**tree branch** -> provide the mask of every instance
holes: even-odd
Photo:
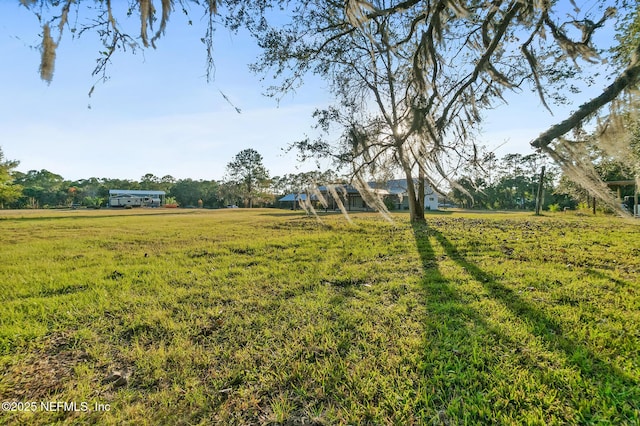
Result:
[[[572,114],[566,119],[560,123],[553,126],[541,134],[529,144],[535,148],[542,149],[547,147],[553,140],[564,135],[579,125],[584,119],[593,114],[603,106],[615,99],[622,91],[637,83],[640,78],[640,43],[633,52],[631,63],[612,84],[605,89],[602,94],[588,102],[580,106],[577,111]]]

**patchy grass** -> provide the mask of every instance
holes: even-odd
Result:
[[[10,401],[17,410],[0,412],[0,423],[212,424],[640,424],[640,227],[638,222],[606,217],[453,214],[428,216],[428,225],[410,226],[401,215],[393,225],[370,215],[356,215],[352,226],[338,215],[322,216],[322,223],[294,212],[235,209],[231,211],[176,211],[152,210],[0,214],[0,401]],[[76,404],[49,411],[40,404],[52,401]]]

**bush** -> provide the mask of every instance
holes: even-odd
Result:
[[[585,202],[580,202],[579,204],[578,202],[577,209],[580,210],[585,210],[585,211],[590,209],[589,205]]]
[[[391,199],[387,198],[385,198],[384,201],[384,203],[386,207],[389,211],[396,210],[398,206],[398,203]]]
[[[560,205],[556,203],[557,204],[550,204],[548,208],[550,212],[557,212],[561,210],[561,206]]]

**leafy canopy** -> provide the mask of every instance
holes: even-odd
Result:
[[[253,207],[253,200],[257,198],[263,193],[267,186],[269,177],[269,173],[263,164],[263,157],[255,149],[245,149],[237,154],[232,161],[227,164],[226,171],[226,181],[236,187],[242,198],[245,199],[249,207]]]
[[[19,165],[19,161],[10,160],[6,159],[0,146],[0,208],[4,208],[4,205],[12,202],[19,198],[22,192],[22,187],[14,183],[14,178],[13,173],[15,168]]]

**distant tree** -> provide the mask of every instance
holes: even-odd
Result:
[[[219,191],[219,195],[222,201],[222,206],[238,205],[242,205],[242,192],[239,184],[235,182],[229,181],[224,181],[220,184]]]
[[[195,206],[199,204],[198,201],[201,200],[204,207],[221,207],[223,202],[219,192],[219,184],[214,181],[184,179],[180,179],[175,182],[169,191],[169,195],[175,198],[178,203],[182,206]]]
[[[633,191],[634,185],[609,187],[605,186],[606,182],[640,179],[640,134],[637,129],[628,129],[632,134],[636,132],[631,145],[621,144],[625,154],[623,159],[617,151],[612,155],[606,150],[601,149],[601,145],[593,144],[594,135],[584,136],[582,141],[580,162],[586,165],[581,169],[589,172],[588,179],[577,180],[568,173],[563,173],[556,193],[566,195],[579,202],[590,204],[594,196],[608,200],[616,199],[615,204],[609,202],[608,209],[616,209],[619,203],[617,199],[635,195]],[[607,197],[603,198],[604,193]]]
[[[157,177],[152,173],[147,173],[140,178],[140,184],[142,189],[151,190],[162,190],[162,183],[161,178]]]
[[[19,185],[14,183],[14,169],[19,165],[19,161],[5,159],[3,151],[0,146],[0,208],[4,208],[18,199],[22,194],[22,187]]]
[[[484,179],[478,178],[474,179],[468,176],[462,176],[456,180],[456,181],[448,195],[451,200],[459,206],[463,208],[488,208],[485,198],[485,193],[486,187]]]
[[[98,200],[102,199],[103,200],[107,198],[107,194],[101,194],[101,180],[95,177],[93,177],[86,179],[82,179],[68,183],[69,187],[67,191],[69,195],[68,203],[78,203],[88,198],[92,200],[91,202],[94,203]]]
[[[226,165],[226,182],[233,184],[247,207],[252,208],[254,200],[264,198],[266,190],[269,184],[269,173],[262,163],[263,158],[255,149],[245,149],[237,154],[231,162]]]
[[[553,165],[541,154],[534,154],[524,155],[517,153],[513,154],[507,154],[499,160],[490,155],[485,166],[491,166],[490,178],[472,168],[467,168],[464,175],[456,181],[449,195],[455,202],[464,207],[484,208],[489,209],[525,209],[532,210],[535,206],[535,194],[538,184],[540,169],[544,165],[547,170],[543,184],[543,190],[545,194],[545,205],[558,202],[560,197],[554,195],[556,182],[559,173],[558,168]]]
[[[288,174],[281,176],[276,176],[271,179],[271,190],[274,194],[281,195],[292,193],[302,193],[308,188],[318,185],[324,185],[328,184],[341,183],[345,181],[345,179],[340,177],[332,170],[322,171],[317,170],[313,171]]]
[[[157,186],[157,190],[161,190],[166,192],[167,193],[169,192],[176,182],[176,180],[173,176],[169,175],[165,175],[160,178],[159,177],[159,182]]]
[[[214,180],[209,181],[201,181],[201,198],[203,202],[204,207],[217,208],[225,206],[224,200],[221,194],[221,184]]]
[[[494,205],[497,208],[514,209],[532,209],[535,204],[535,196],[540,169],[545,159],[539,154],[524,155],[516,153],[517,154],[508,154],[503,157],[500,163],[500,167],[502,171],[501,177],[494,187],[494,194],[500,196],[500,200],[495,200]]]
[[[180,179],[172,187],[169,193],[169,196],[173,197],[180,206],[184,207],[189,206],[193,206],[197,204],[197,200],[201,197],[201,193],[198,182],[191,179]]]
[[[38,208],[58,206],[66,204],[69,196],[68,191],[69,185],[65,185],[64,177],[44,169],[40,170],[31,170],[24,174],[17,175],[16,182],[23,187],[23,195],[20,200],[20,205],[34,208]]]

